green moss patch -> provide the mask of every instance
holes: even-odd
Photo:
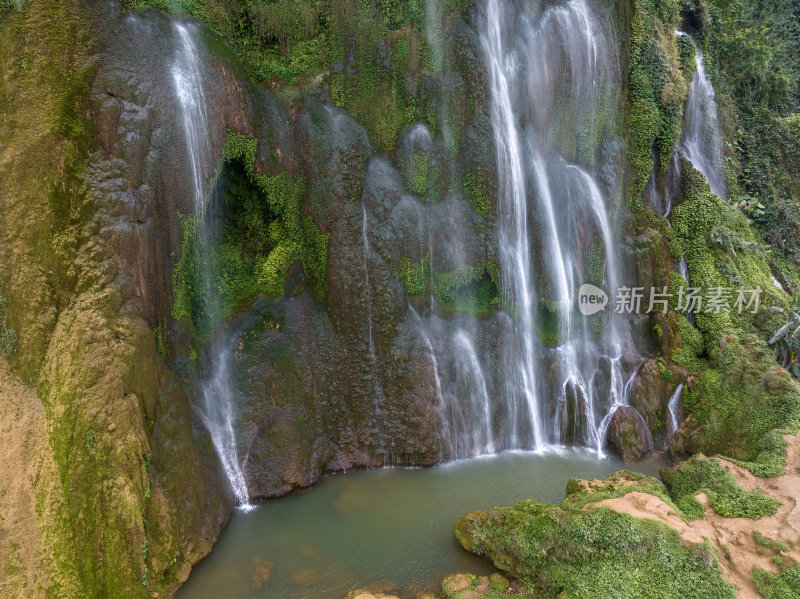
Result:
[[[670,469],[662,470],[662,477],[670,489],[672,496],[678,505],[701,492],[707,494],[709,507],[724,517],[743,517],[754,519],[774,515],[780,505],[779,501],[763,494],[760,490],[746,491],[738,484],[734,476],[723,468],[719,460],[697,456]]]
[[[700,173],[683,162],[683,201],[673,211],[673,253],[686,259],[693,287],[699,287],[705,300],[714,287],[733,289],[729,311],[696,313],[696,330],[680,316],[678,324],[684,346],[673,351],[673,360],[699,373],[684,390],[684,407],[693,418],[689,424],[690,451],[731,456],[758,476],[775,476],[783,472],[785,458],[782,434],[795,432],[800,425],[800,389],[787,372],[780,368],[766,340],[781,325],[781,312],[788,308],[791,299],[772,284],[767,250],[745,216],[713,194]],[[762,289],[758,311],[744,310],[740,315],[734,301],[739,289],[751,290]],[[676,276],[669,286],[675,290],[686,285]],[[698,333],[703,337],[699,345]]]
[[[662,523],[652,520],[642,520],[602,507],[586,510],[564,508],[527,499],[509,508],[495,508],[487,512],[471,512],[460,519],[455,527],[455,535],[464,548],[492,560],[495,566],[527,584],[535,596],[586,598],[632,597],[665,599],[692,596],[715,598],[735,598],[735,587],[723,579],[714,548],[709,543],[684,547],[680,535]]]
[[[478,214],[483,215],[487,215],[491,207],[489,196],[485,179],[479,171],[465,173],[463,179],[464,194],[467,201],[471,204]]]
[[[642,194],[653,170],[653,155],[657,156],[659,173],[665,173],[682,129],[683,105],[688,92],[687,81],[681,68],[681,57],[674,34],[679,18],[678,2],[672,1],[654,3],[648,0],[634,0],[630,34],[631,39],[629,68],[627,78],[627,92],[630,105],[626,121],[627,155],[633,167],[634,173],[628,188],[628,205],[638,212],[643,212]]]

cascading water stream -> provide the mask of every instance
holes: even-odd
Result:
[[[208,123],[201,65],[198,51],[188,27],[176,21],[174,25],[177,42],[177,51],[172,68],[172,74],[176,92],[180,105],[185,141],[190,164],[196,223],[195,250],[198,267],[198,279],[206,304],[213,307],[218,301],[213,284],[214,278],[209,253],[213,243],[214,230],[207,206],[204,188],[208,179],[207,166],[209,162],[210,146],[207,134]],[[212,378],[200,384],[204,400],[204,421],[240,509],[247,510],[252,509],[245,477],[239,460],[234,423],[234,410],[229,380],[230,347],[224,347],[213,357]]]
[[[673,436],[677,430],[679,425],[678,418],[678,413],[679,407],[682,397],[683,383],[680,383],[671,396],[668,401],[668,412],[669,418],[667,424],[667,431],[665,439],[664,450],[668,448]]]
[[[605,30],[592,14],[585,0],[575,0],[548,6],[538,15],[526,4],[487,0],[482,41],[488,65],[491,94],[491,120],[495,139],[498,176],[498,218],[501,271],[505,300],[514,323],[513,340],[504,377],[509,383],[506,411],[513,416],[518,406],[527,408],[528,421],[518,423],[512,433],[512,446],[540,450],[549,443],[576,442],[596,448],[601,455],[609,425],[618,406],[626,405],[638,358],[624,317],[613,313],[602,315],[599,329],[575,312],[575,291],[587,279],[586,256],[590,253],[603,264],[595,275],[612,296],[621,282],[611,215],[615,213],[591,172],[596,169],[600,139],[609,132],[616,99],[612,91],[619,81],[617,61]],[[543,422],[552,423],[552,430],[545,430]]]
[[[451,420],[448,416],[448,412],[446,403],[443,392],[442,378],[440,373],[438,361],[431,341],[428,335],[423,321],[413,307],[409,306],[409,309],[420,326],[420,331],[426,348],[433,372],[437,404],[437,407],[444,430],[440,438],[449,442],[452,442],[454,436],[451,430]],[[440,458],[443,459],[445,455],[444,447],[440,447]]]
[[[542,424],[534,365],[536,358],[534,332],[534,298],[532,290],[529,240],[527,195],[519,136],[511,98],[510,81],[514,75],[508,71],[514,68],[506,54],[501,23],[505,16],[504,3],[499,0],[488,0],[486,12],[486,31],[482,40],[489,67],[491,94],[491,119],[496,143],[498,178],[499,241],[503,274],[504,290],[516,314],[516,339],[520,346],[512,370],[507,377],[507,400],[513,404],[511,411],[514,416],[515,424],[511,440],[512,447],[521,447],[525,442],[519,435],[518,416],[520,399],[527,410],[530,440],[526,443],[536,449],[542,449],[547,441]]]
[[[493,417],[493,412],[482,368],[473,343],[467,332],[462,329],[457,332],[454,337],[454,346],[462,362],[462,377],[470,379],[470,388],[478,391],[478,395],[468,392],[466,395],[469,400],[468,410],[471,415],[478,416],[475,423],[472,427],[472,445],[471,450],[473,455],[490,454],[495,453],[494,434],[492,429]],[[482,427],[476,425],[481,422],[482,417]]]
[[[365,300],[367,312],[368,332],[368,346],[372,385],[371,395],[373,418],[376,423],[383,422],[384,402],[384,392],[378,370],[378,365],[374,339],[373,322],[373,305],[369,269],[369,261],[370,249],[368,235],[368,219],[366,205],[362,203],[362,236]],[[384,441],[380,434],[381,445]],[[384,460],[386,455],[384,451]]]
[[[204,420],[212,438],[212,442],[219,456],[224,472],[230,483],[235,495],[240,509],[247,511],[253,508],[249,503],[249,494],[247,484],[242,469],[239,464],[234,422],[233,405],[229,380],[229,367],[231,348],[227,347],[217,354],[214,371],[211,378],[201,384],[205,405]]]
[[[683,32],[676,31],[676,35],[690,40],[695,50],[696,69],[690,87],[684,118],[684,133],[680,148],[681,152],[706,179],[713,193],[726,200],[726,187],[723,166],[722,135],[720,129],[714,89],[706,74],[703,56],[693,39]]]
[[[676,36],[690,41],[695,52],[695,71],[691,81],[685,109],[682,139],[673,153],[671,161],[666,172],[663,193],[659,191],[656,179],[656,169],[655,165],[646,191],[651,207],[669,220],[673,202],[680,192],[681,182],[681,172],[680,159],[685,158],[704,176],[712,191],[721,198],[726,199],[726,185],[723,167],[723,153],[722,138],[714,89],[706,73],[703,55],[691,36],[681,31],[675,30]]]

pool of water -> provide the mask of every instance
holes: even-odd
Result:
[[[369,586],[391,589],[402,597],[415,597],[418,592],[436,589],[445,575],[465,570],[481,575],[490,572],[489,564],[460,549],[451,530],[459,517],[470,510],[510,505],[526,497],[560,503],[569,477],[604,478],[623,467],[654,475],[663,464],[658,458],[628,466],[612,456],[599,460],[596,453],[564,448],[545,454],[508,453],[425,469],[389,469],[354,472],[327,477],[308,490],[261,503],[250,513],[235,512],[209,557],[194,569],[187,583],[176,595],[177,599],[269,598],[274,599],[341,599],[354,588]]]

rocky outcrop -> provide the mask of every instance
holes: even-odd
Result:
[[[573,596],[580,597],[599,597],[617,594],[641,597],[679,597],[683,594],[732,598],[736,596],[733,585],[724,580],[714,551],[699,543],[685,547],[680,537],[665,524],[642,520],[602,507],[573,508],[565,504],[559,507],[526,499],[512,507],[470,512],[457,521],[454,532],[459,543],[467,550],[490,559],[498,569],[509,574],[528,587],[528,593],[543,597]]]
[[[625,460],[635,460],[652,452],[654,448],[652,436],[644,420],[637,410],[628,406],[619,406],[612,415],[607,434],[607,438]]]
[[[669,416],[668,406],[669,400],[677,387],[686,378],[686,372],[676,365],[653,359],[647,359],[640,368],[633,383],[631,398],[631,406],[635,408],[643,418],[649,430],[660,439],[664,436]]]

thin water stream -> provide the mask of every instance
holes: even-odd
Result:
[[[214,312],[218,304],[214,263],[210,255],[217,233],[212,212],[205,195],[210,175],[208,167],[211,152],[208,136],[209,129],[201,58],[190,27],[175,20],[174,29],[178,44],[171,71],[180,109],[186,147],[190,168],[196,227],[194,249],[197,266],[197,282],[210,313]],[[203,420],[210,434],[222,466],[238,504],[244,510],[251,509],[247,485],[238,451],[235,427],[235,413],[230,386],[229,375],[230,347],[221,342],[212,346],[211,355],[212,372],[210,378],[200,384],[204,401]]]

